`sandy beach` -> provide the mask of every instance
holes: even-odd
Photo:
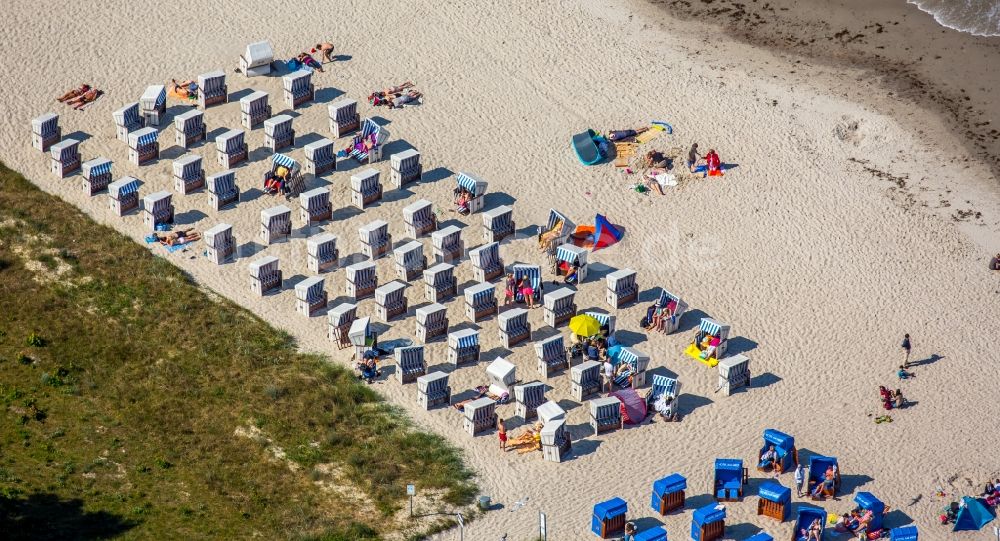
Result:
[[[414,147],[423,155],[424,181],[400,191],[390,189],[388,159],[375,165],[387,187],[384,201],[359,213],[350,209],[349,176],[361,168],[352,161],[306,185],[330,187],[336,220],[305,230],[292,200],[294,238],[265,248],[258,237],[260,210],[285,202],[260,193],[260,178],[271,162],[260,127],[247,134],[252,160],[236,169],[243,200],[217,213],[208,206],[206,192],[174,196],[178,225],[204,230],[221,222],[233,224],[242,258],[220,267],[201,256],[202,246],[171,254],[150,246],[202,284],[295,336],[304,350],[326,353],[338,364],[350,361],[326,339],[326,318],[298,315],[292,286],[307,276],[304,238],[321,230],[337,234],[342,257],[360,253],[357,228],[375,219],[387,220],[395,242],[403,241],[402,207],[422,197],[435,203],[443,225],[459,225],[469,248],[481,243],[481,216],[462,217],[452,210],[453,173],[467,170],[490,181],[485,207],[512,205],[519,235],[500,249],[505,262],[545,263],[532,236],[554,207],[581,224],[601,213],[626,230],[622,243],[591,254],[591,278],[578,287],[577,306],[606,308],[604,276],[613,269],[636,269],[642,302],[616,312],[620,340],[652,356],[651,373],[677,376],[683,385],[680,423],[655,422],[595,437],[589,431],[587,404],[571,400],[568,374],[549,379],[547,395],[567,408],[575,455],[564,464],[498,451],[495,433],[473,438],[462,430],[462,415],[449,407],[425,412],[417,407],[415,387],[387,379],[375,387],[423,426],[462,447],[484,493],[504,508],[478,517],[465,527],[465,540],[528,539],[537,534],[539,511],[548,515],[550,540],[588,540],[592,505],[619,496],[642,526],[664,523],[672,539],[687,536],[693,508],[710,503],[712,463],[717,456],[755,461],[765,427],[793,434],[800,453],[837,456],[844,479],[841,500],[818,503],[831,512],[846,512],[856,491],[871,491],[894,509],[889,526],[915,522],[923,539],[981,538],[986,534],[955,534],[934,522],[945,501],[933,495],[937,487],[957,496],[977,494],[986,479],[999,476],[996,391],[1000,277],[985,265],[1000,246],[996,138],[977,146],[941,112],[907,99],[872,99],[888,91],[870,78],[871,66],[846,67],[756,46],[663,14],[663,8],[631,0],[526,3],[410,2],[376,10],[354,1],[325,13],[288,2],[222,2],[193,5],[92,4],[71,12],[57,2],[14,0],[2,44],[6,123],[0,127],[0,159],[39,185],[141,243],[147,232],[138,212],[119,219],[107,209],[107,195],[85,196],[78,175],[62,180],[49,173],[49,157],[30,146],[30,119],[49,111],[59,113],[63,136],[81,137],[83,160],[103,156],[114,160],[114,175],[141,178],[140,195],[173,188],[171,160],[181,155],[169,122],[161,124],[161,159],[136,168],[115,136],[111,112],[139,97],[146,86],[224,68],[231,102],[205,111],[209,139],[240,124],[238,98],[255,89],[269,91],[275,114],[283,110],[280,77],[247,78],[233,71],[246,43],[267,38],[285,60],[327,38],[342,58],[314,76],[317,102],[295,110],[295,159],[304,160],[302,144],[329,135],[327,104],[341,96],[358,99],[361,117],[373,117],[392,133],[386,154]],[[591,127],[601,131],[649,124],[652,119],[669,122],[675,129],[641,148],[665,151],[680,167],[690,143],[717,149],[730,168],[721,179],[677,173],[679,184],[662,196],[629,189],[639,178],[607,164],[583,168],[570,150],[570,136]],[[752,357],[753,387],[726,398],[716,393],[718,372],[683,355],[702,316],[732,325],[731,351]],[[485,365],[499,354],[516,363],[518,380],[537,380],[533,347],[501,348],[495,318],[482,322],[483,363],[450,373],[456,397],[485,382]],[[787,540],[793,526],[756,516],[756,488],[764,476],[751,472],[749,498],[727,505],[727,538],[742,539],[759,530]],[[662,286],[682,296],[692,307],[676,334],[647,336],[638,323]],[[651,483],[675,471],[688,477],[688,509],[660,518],[648,507]],[[247,263],[259,254],[279,256],[286,281],[281,293],[257,298],[250,293]],[[423,105],[397,110],[370,107],[364,100],[373,90],[411,79],[426,96]],[[53,101],[56,96],[86,81],[107,94],[81,113]],[[410,286],[408,315],[383,327],[383,340],[414,336],[414,308],[425,304],[422,287]],[[879,384],[901,389],[914,404],[880,425]],[[916,378],[901,383],[895,378],[903,333],[913,336]],[[996,83],[985,78],[967,88],[978,111],[986,107]],[[998,41],[953,38],[996,64]],[[449,370],[444,341],[427,345],[429,369]],[[324,274],[332,305],[344,296],[344,270]],[[219,171],[212,142],[196,147],[208,175]],[[446,303],[452,326],[465,322],[461,299]],[[460,291],[475,282],[465,259],[456,270]],[[497,409],[513,432],[520,426],[512,404]],[[382,284],[395,277],[391,259],[377,261]],[[539,308],[529,315],[537,337],[546,336]],[[171,99],[167,119],[190,107]],[[375,316],[374,301],[365,300],[358,313]],[[957,54],[941,41],[941,55]],[[434,539],[457,539],[453,530]]]

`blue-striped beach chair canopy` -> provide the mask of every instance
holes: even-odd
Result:
[[[300,69],[292,73],[286,75],[282,77],[283,89],[296,94],[307,91],[311,82],[312,72],[311,70]]]
[[[730,326],[722,324],[711,318],[702,318],[700,324],[700,332],[719,338],[723,340],[727,339],[730,330]]]
[[[425,283],[437,287],[442,287],[450,285],[453,281],[454,277],[454,265],[447,263],[439,263],[423,271],[423,276]]]
[[[501,264],[501,260],[499,254],[499,245],[496,241],[481,246],[469,251],[469,256],[473,266],[485,269],[489,269]]]
[[[512,213],[513,209],[505,204],[483,212],[483,226],[492,231],[501,231],[510,228],[513,220]]]
[[[531,286],[536,293],[542,289],[542,284],[541,271],[540,267],[536,265],[520,264],[514,264],[512,269],[515,282],[519,282],[522,278],[526,278],[530,280]]]
[[[479,342],[479,331],[474,329],[461,329],[448,334],[448,343],[450,348],[455,349],[461,349],[478,346]]]
[[[455,176],[457,185],[465,189],[471,193],[473,197],[479,197],[485,195],[488,187],[488,182],[471,173],[460,172]]]
[[[259,90],[255,90],[251,93],[239,99],[241,113],[253,115],[260,114],[266,110],[269,100],[269,95],[267,92]]]
[[[374,263],[370,261],[363,261],[348,266],[345,270],[347,280],[353,283],[367,283],[372,281],[375,279],[376,267]]]
[[[294,130],[292,128],[293,118],[285,113],[281,115],[277,115],[264,121],[264,131],[266,135],[273,137],[280,137],[289,134]]]
[[[562,244],[556,248],[556,261],[559,262],[565,261],[571,264],[578,261],[580,266],[586,265],[589,251],[585,249],[572,244]]]
[[[555,335],[535,343],[534,345],[537,357],[542,360],[559,359],[565,359],[566,355],[563,335]]]
[[[84,177],[91,178],[111,173],[113,164],[112,160],[103,157],[99,157],[86,161],[81,165]]]
[[[474,306],[480,306],[486,304],[491,304],[495,302],[495,285],[490,283],[479,283],[465,289],[464,294],[467,304]]]
[[[209,95],[221,91],[225,84],[225,73],[220,70],[210,72],[198,75],[198,87],[203,93]]]
[[[173,176],[184,179],[190,179],[199,177],[202,171],[203,159],[200,155],[192,153],[188,153],[172,161]]]
[[[125,196],[138,192],[140,183],[139,179],[129,176],[125,176],[108,184],[108,192],[110,197],[117,200]]]
[[[559,230],[558,235],[556,238],[564,241],[567,238],[575,231],[576,225],[562,213],[554,209],[550,209],[546,226],[545,231],[551,231],[559,225]]]
[[[317,162],[329,161],[334,159],[333,141],[327,138],[322,138],[304,146],[304,152],[307,159]]]
[[[228,170],[211,175],[207,177],[207,181],[209,192],[219,194],[225,194],[235,189],[236,172],[233,170]]]
[[[396,264],[400,265],[407,268],[412,268],[415,266],[419,266],[423,259],[423,244],[418,241],[410,241],[403,245],[398,247],[393,250],[393,256]]]
[[[119,109],[113,112],[113,118],[117,126],[132,127],[139,126],[142,122],[142,118],[140,115],[138,102],[134,102],[125,105]]]
[[[278,167],[283,166],[289,169],[289,170],[293,176],[298,174],[300,170],[300,165],[296,160],[284,154],[276,153],[272,157],[272,171],[276,171]]]
[[[232,154],[242,150],[244,146],[245,132],[241,129],[230,129],[216,137],[216,146],[217,150],[226,154]]]
[[[128,138],[129,147],[133,149],[137,149],[157,142],[159,132],[155,128],[147,127],[129,133]]]
[[[262,256],[248,264],[248,269],[251,276],[259,279],[275,272],[279,269],[280,262],[278,258],[273,256]]]
[[[174,126],[176,130],[186,134],[190,134],[199,131],[204,122],[204,113],[197,109],[192,109],[174,117]]]
[[[307,278],[296,284],[294,289],[296,297],[299,300],[310,302],[314,302],[322,298],[324,286],[324,278],[320,276],[314,276]]]
[[[662,288],[657,303],[658,305],[664,307],[670,307],[672,302],[673,307],[672,309],[674,317],[680,317],[688,310],[688,304],[681,299],[678,295],[672,293],[664,288]]]
[[[53,144],[49,147],[50,157],[55,160],[63,162],[79,154],[79,141],[71,138],[67,138]]]
[[[388,223],[383,220],[374,220],[359,228],[359,238],[362,243],[374,246],[379,246],[387,240],[388,236]]]
[[[357,305],[352,303],[342,303],[331,309],[328,315],[330,324],[338,327],[356,319],[356,313]]]

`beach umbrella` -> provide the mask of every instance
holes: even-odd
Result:
[[[577,335],[586,337],[593,336],[599,333],[601,325],[599,321],[591,316],[584,314],[573,316],[569,323],[569,329]]]

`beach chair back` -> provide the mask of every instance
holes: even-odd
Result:
[[[337,248],[337,236],[330,233],[321,233],[307,238],[307,256],[310,260],[309,269],[314,272],[319,272],[336,266],[336,261],[339,255]],[[315,264],[311,263],[315,260]]]
[[[357,109],[357,101],[352,99],[345,98],[333,103],[328,106],[329,117],[342,126],[351,124],[356,121],[358,116]]]
[[[540,421],[544,423],[548,423],[555,420],[565,419],[566,413],[564,409],[558,405],[557,401],[549,400],[538,406],[537,413]]]
[[[495,242],[491,242],[469,251],[469,256],[473,266],[486,270],[494,269],[503,267],[503,263],[499,253],[499,243]]]
[[[130,197],[135,197],[137,204],[138,202],[137,196],[140,183],[138,179],[129,176],[125,176],[113,182],[108,185],[108,194],[111,199],[120,201]]]
[[[200,179],[204,177],[203,162],[202,156],[192,153],[188,153],[178,158],[172,162],[173,176],[186,181],[191,180]]]
[[[225,73],[220,70],[205,73],[198,76],[198,86],[201,91],[210,96],[216,95],[224,90],[226,86],[225,77]]]
[[[460,260],[462,254],[461,229],[452,225],[450,225],[432,232],[431,234],[433,254],[437,262],[448,262]]]
[[[295,294],[297,300],[311,304],[320,299],[325,300],[326,296],[324,290],[324,278],[319,276],[313,276],[305,279],[295,285]]]
[[[80,168],[81,163],[81,159],[79,151],[79,141],[72,138],[68,138],[52,144],[49,148],[51,167],[51,171],[60,178],[64,178],[71,174]]]
[[[388,223],[382,220],[375,220],[359,228],[359,238],[362,243],[372,246],[381,246],[389,242]]]
[[[475,435],[480,432],[491,428],[495,428],[496,424],[496,416],[495,412],[496,402],[488,397],[483,397],[472,401],[464,405],[463,411],[465,418],[464,424],[466,429],[470,434]]]
[[[594,505],[591,527],[592,532],[604,539],[611,537],[624,531],[627,509],[627,503],[620,498],[616,498]]]
[[[684,497],[684,491],[687,487],[685,478],[677,472],[654,481],[652,488],[651,508],[662,515],[664,515],[677,508],[683,507]]]
[[[127,140],[128,132],[139,128],[143,126],[143,118],[140,113],[139,102],[133,102],[125,105],[112,113],[114,121],[118,130],[118,138],[122,140]]]
[[[464,293],[466,304],[466,314],[469,319],[474,322],[487,315],[495,314],[497,305],[495,286],[489,283],[481,283],[469,287],[465,289]]]
[[[146,88],[139,101],[141,112],[146,126],[156,126],[160,125],[161,117],[165,115],[167,94],[165,85],[152,85]]]
[[[395,360],[397,365],[397,377],[401,383],[409,383],[414,381],[420,376],[426,374],[426,369],[424,357],[424,346],[412,346],[410,347],[397,347],[394,351]]]
[[[522,385],[516,385],[513,387],[514,391],[515,401],[518,403],[524,404],[533,409],[535,409],[545,403],[545,385],[540,382],[532,382]]]
[[[545,295],[543,299],[543,320],[549,325],[555,327],[569,320],[576,315],[577,307],[575,303],[575,291],[569,288],[562,287]]]
[[[333,148],[333,141],[326,138],[322,138],[304,146],[304,152],[307,159],[311,161],[323,163],[331,161],[335,159]]]
[[[893,528],[889,532],[889,541],[918,541],[918,528],[914,525],[909,525]]]
[[[439,325],[446,320],[447,308],[442,305],[437,303],[433,303],[416,309],[416,320],[418,324],[427,327],[434,327]]]
[[[280,288],[282,280],[282,274],[279,267],[279,262],[278,258],[271,256],[264,256],[248,264],[248,267],[251,279],[251,290],[258,295],[263,295],[265,292]]]
[[[436,371],[417,378],[417,387],[419,392],[425,394],[432,395],[444,392],[448,389],[448,385],[449,377],[447,373],[440,371]]]
[[[392,254],[397,265],[406,269],[414,269],[423,267],[423,245],[417,241],[411,241],[394,249]]]
[[[627,304],[638,300],[638,287],[636,283],[636,272],[631,269],[623,269],[612,272],[606,276],[607,288],[606,297],[608,304],[612,307],[617,309],[622,307]]]
[[[621,404],[621,400],[613,396],[598,398],[589,401],[589,407],[592,423],[594,422],[595,434],[616,428],[620,428],[622,423]]]
[[[557,361],[565,362],[566,358],[566,350],[563,335],[555,335],[534,344],[536,355],[540,361],[546,362]]]
[[[519,283],[522,278],[528,280],[531,285],[533,291],[533,295],[536,301],[542,302],[544,297],[543,291],[544,287],[541,274],[541,269],[538,265],[518,264],[514,264],[512,268],[512,272],[514,276],[515,283]]]
[[[241,113],[255,118],[263,116],[269,118],[271,110],[269,103],[269,95],[266,91],[255,90],[239,100]]]
[[[489,384],[491,387],[495,386],[501,389],[505,392],[510,393],[516,380],[516,366],[502,357],[498,357],[487,367],[486,371]]]
[[[480,348],[479,343],[479,331],[475,329],[461,329],[448,334],[448,362],[456,367],[468,363],[477,363],[479,359]]]
[[[352,175],[350,180],[352,190],[366,196],[376,193],[379,188],[379,171],[369,168]]]
[[[236,172],[233,170],[229,170],[211,175],[207,177],[207,183],[209,192],[221,195],[230,193],[236,190]]]
[[[328,314],[329,325],[340,327],[352,323],[356,318],[357,305],[352,303],[343,303],[334,307]]]
[[[594,361],[585,361],[571,368],[571,382],[580,385],[591,384],[595,384],[599,383],[599,376],[600,364]]]
[[[273,232],[284,232],[290,227],[291,217],[291,209],[283,205],[279,205],[274,207],[268,208],[261,211],[261,222],[264,227]]]
[[[393,170],[404,172],[411,171],[420,167],[420,153],[415,149],[412,148],[390,155],[390,165]]]
[[[292,125],[293,120],[291,116],[282,114],[275,116],[264,121],[264,131],[265,135],[277,139],[284,137],[293,132]]]
[[[483,225],[483,238],[485,242],[499,242],[508,236],[514,233],[515,227],[512,213],[513,209],[507,205],[502,205],[484,212],[482,221]]]
[[[731,395],[734,391],[742,387],[749,387],[751,382],[750,363],[750,359],[742,354],[726,357],[719,361],[718,366],[719,375],[718,388],[727,396]]]
[[[379,287],[375,291],[375,297],[377,304],[385,306],[391,306],[400,304],[404,297],[405,284],[397,281],[393,281]]]
[[[191,109],[174,117],[174,128],[177,133],[190,137],[195,135],[203,134],[204,130],[204,112],[196,109]]]
[[[417,238],[433,230],[436,226],[436,221],[431,202],[424,199],[421,199],[403,208],[403,212],[404,224],[406,229],[407,235],[413,238]]]
[[[82,174],[86,182],[94,183],[102,179],[109,179],[112,174],[112,170],[113,162],[109,159],[103,157],[99,157],[85,162],[81,165],[82,170]],[[109,180],[104,180],[102,188],[107,186]]]
[[[346,269],[346,277],[348,281],[357,284],[370,284],[375,282],[376,274],[376,267],[374,263],[370,261],[364,261],[350,265]]]
[[[205,231],[203,237],[206,245],[211,248],[217,250],[224,250],[232,247],[234,242],[232,230],[232,225],[225,223],[221,223]]]
[[[424,283],[438,290],[450,288],[454,285],[454,270],[455,266],[447,263],[441,263],[428,268],[423,273]]]
[[[501,332],[509,334],[518,334],[528,327],[528,313],[526,309],[520,308],[510,308],[498,315],[498,325]]]
[[[300,95],[309,91],[309,87],[311,84],[312,71],[301,69],[282,77],[283,90],[290,92],[294,95]]]
[[[245,148],[245,131],[238,129],[230,129],[216,137],[216,147],[219,152],[226,154],[237,154],[243,152]]]
[[[270,73],[270,66],[274,57],[274,53],[271,44],[267,41],[259,41],[248,44],[240,60],[241,71],[247,76],[264,75]]]
[[[691,530],[690,534],[692,539],[698,541],[707,541],[717,539],[722,537],[724,533],[726,513],[726,509],[723,504],[713,503],[695,510],[692,516]]]
[[[365,346],[368,344],[368,340],[372,335],[370,328],[370,318],[367,317],[363,318],[355,319],[351,324],[348,335],[352,344],[356,346]]]
[[[299,194],[300,214],[303,220],[309,224],[330,218],[332,211],[332,206],[330,202],[330,193],[329,189],[323,187],[319,187]]]
[[[60,131],[58,125],[59,115],[52,113],[47,113],[35,118],[31,120],[32,129],[32,133],[40,136],[47,137]]]
[[[165,213],[171,206],[172,194],[165,191],[159,191],[148,195],[143,198],[143,207],[146,211],[155,214]]]

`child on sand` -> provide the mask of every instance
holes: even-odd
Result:
[[[311,51],[314,53],[319,52],[323,54],[324,63],[333,61],[332,55],[334,48],[333,44],[324,41],[315,45],[314,49]]]
[[[499,443],[500,441],[500,450],[505,452],[507,449],[507,435],[505,425],[502,418],[499,418],[497,424]]]

